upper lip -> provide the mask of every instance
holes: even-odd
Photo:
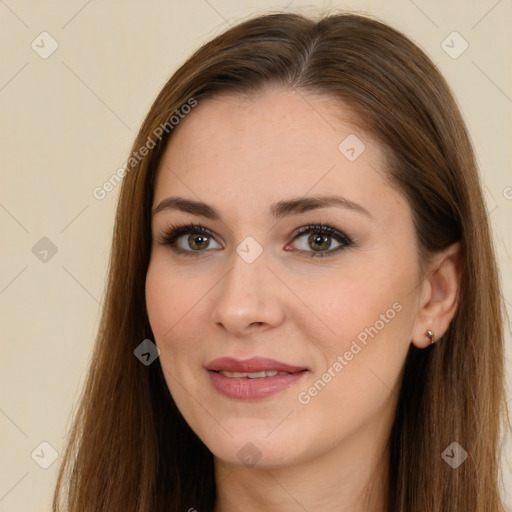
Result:
[[[291,373],[296,373],[307,369],[308,368],[291,365],[265,357],[253,357],[242,361],[232,357],[221,357],[210,362],[206,366],[207,370],[216,371],[220,371],[243,372],[250,373],[264,371],[277,371]]]

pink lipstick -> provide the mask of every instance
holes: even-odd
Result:
[[[229,398],[243,400],[255,400],[265,398],[290,387],[304,377],[308,371],[306,367],[294,366],[264,357],[255,357],[241,361],[231,357],[223,357],[212,361],[206,365],[210,379],[214,388],[220,393]]]

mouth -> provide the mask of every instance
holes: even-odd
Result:
[[[206,367],[213,387],[221,394],[228,398],[242,400],[255,400],[265,398],[288,388],[303,378],[308,372],[308,368],[286,364],[269,358],[255,357],[245,360],[238,360],[234,358],[224,357],[210,362]]]
[[[206,369],[210,371],[221,372],[229,377],[237,377],[260,378],[267,376],[273,376],[279,374],[294,374],[309,369],[305,367],[296,366],[285,363],[264,357],[254,357],[244,360],[240,360],[230,357],[223,357],[214,360],[207,364]],[[266,375],[267,372],[272,375]]]
[[[222,370],[217,372],[227,377],[232,378],[244,378],[255,379],[259,378],[272,377],[278,375],[290,375],[290,373],[281,371],[264,371],[248,373],[249,372],[235,372],[224,370]]]

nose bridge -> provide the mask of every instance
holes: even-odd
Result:
[[[243,251],[248,247],[242,241],[237,252],[233,252],[230,270],[219,285],[215,299],[213,311],[213,321],[217,324],[221,324],[230,331],[241,333],[245,328],[254,323],[260,323],[269,324],[274,326],[280,323],[282,316],[281,306],[276,294],[276,286],[268,281],[274,277],[267,267],[268,262],[263,251],[253,262]]]

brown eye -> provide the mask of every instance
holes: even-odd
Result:
[[[308,238],[308,245],[316,251],[324,251],[329,249],[331,245],[331,241],[328,235],[321,234],[311,234]]]
[[[215,240],[212,234],[205,227],[198,225],[184,225],[173,227],[158,241],[162,245],[169,245],[174,252],[186,255],[192,255],[206,252],[206,249],[217,249],[221,247]],[[211,248],[212,242],[218,245]]]
[[[209,241],[209,237],[207,235],[199,234],[193,234],[188,236],[186,244],[187,245],[194,250],[199,250],[206,249],[208,245]]]
[[[301,228],[296,231],[293,241],[301,240],[298,248],[299,252],[305,253],[312,257],[322,257],[329,256],[351,246],[353,243],[344,233],[330,226],[324,225],[309,225]],[[334,240],[336,245],[331,249]]]

